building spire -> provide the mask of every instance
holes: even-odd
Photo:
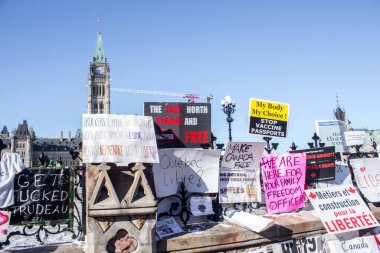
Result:
[[[97,42],[95,51],[94,56],[94,63],[106,63],[106,60],[103,47],[102,38],[101,34],[102,33],[98,32],[97,37]]]

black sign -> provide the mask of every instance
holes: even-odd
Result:
[[[155,125],[155,130],[158,148],[200,148],[202,144],[211,142],[211,103],[171,103],[149,102],[144,102],[144,115],[153,117]]]
[[[48,224],[59,223],[70,224],[72,214],[73,192],[73,184],[71,178],[72,173],[70,169],[48,169],[26,169],[16,175],[14,180],[15,202],[8,210],[12,212],[10,223],[12,225],[39,224]]]
[[[249,128],[249,133],[254,134],[260,135],[264,135],[278,137],[286,137],[287,129],[287,121],[273,120],[254,117],[250,117]]]
[[[335,146],[330,146],[332,147],[327,147],[311,149],[299,150],[294,151],[290,151],[290,153],[297,153],[302,152],[306,153],[306,180],[307,184],[319,181],[330,180],[335,180]]]

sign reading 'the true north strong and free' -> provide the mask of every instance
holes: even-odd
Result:
[[[316,215],[320,218],[328,233],[334,234],[380,226],[378,222],[361,197],[359,193],[353,185],[343,185],[341,186],[335,186],[327,188],[304,190],[307,196],[316,211]]]
[[[287,132],[287,127],[289,108],[289,104],[250,98],[249,117],[249,133],[254,134],[270,136],[277,137],[282,137],[286,138]]]
[[[211,140],[211,103],[178,103],[156,102],[144,102],[144,115],[153,117],[156,129],[155,129],[158,148],[200,148],[202,144],[209,143]]]

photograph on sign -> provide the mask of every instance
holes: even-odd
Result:
[[[196,216],[209,215],[214,214],[214,212],[212,206],[212,198],[207,196],[193,196],[191,197],[190,198],[190,208],[192,215]]]
[[[316,131],[316,133],[319,137],[321,142],[325,144],[325,146],[335,146],[335,152],[344,152],[348,151],[348,148],[345,141],[344,137],[344,133],[346,130],[346,126],[344,122],[343,121],[335,120],[317,120],[319,121],[315,121]]]
[[[333,146],[331,147],[326,147],[310,149],[290,151],[290,153],[297,153],[304,152],[306,155],[306,180],[307,184],[319,181],[328,180],[335,180],[335,147]]]
[[[147,116],[127,115],[103,114],[83,114],[83,163],[99,163],[103,162],[118,163],[131,163],[135,162],[152,163],[158,163],[157,146],[152,118]]]
[[[310,236],[302,238],[297,238],[290,240],[284,241],[277,243],[271,245],[273,250],[273,253],[288,253],[292,252],[307,253],[323,253],[322,235],[318,235],[316,236]]]
[[[153,164],[153,173],[156,192],[157,197],[163,197],[176,194],[178,190],[178,186],[183,182],[188,192],[213,193],[218,193],[218,187],[219,163],[221,150],[195,149],[186,148],[188,149],[162,149],[158,151],[160,163]]]
[[[363,158],[359,159],[351,159],[350,162],[351,167],[352,167],[356,183],[359,189],[366,199],[370,202],[380,202],[380,162],[379,158]]]
[[[328,233],[332,234],[352,231],[375,227],[379,226],[378,221],[369,209],[357,190],[353,185],[343,185],[341,186],[335,186],[327,188],[304,190],[307,196],[315,210],[315,213],[321,220]]]
[[[261,202],[260,164],[261,157],[264,149],[265,143],[263,142],[229,142],[223,156],[219,176],[219,199],[220,203],[232,203]]]
[[[211,103],[180,103],[158,102],[144,102],[144,115],[153,117],[158,148],[160,149],[169,148],[202,148],[201,144],[211,143]]]
[[[289,114],[289,104],[271,101],[255,99],[256,98],[251,98],[249,104],[249,133],[252,134],[287,138],[287,126]]]
[[[288,212],[304,207],[304,196],[306,156],[305,153],[285,153],[283,154],[270,154],[262,157],[261,166],[263,182],[263,186],[265,191],[265,197],[267,210],[269,214]]]

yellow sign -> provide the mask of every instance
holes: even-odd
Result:
[[[250,102],[250,117],[264,118],[267,119],[284,121],[288,122],[288,114],[289,106],[288,104],[269,101],[255,99],[251,99]]]

